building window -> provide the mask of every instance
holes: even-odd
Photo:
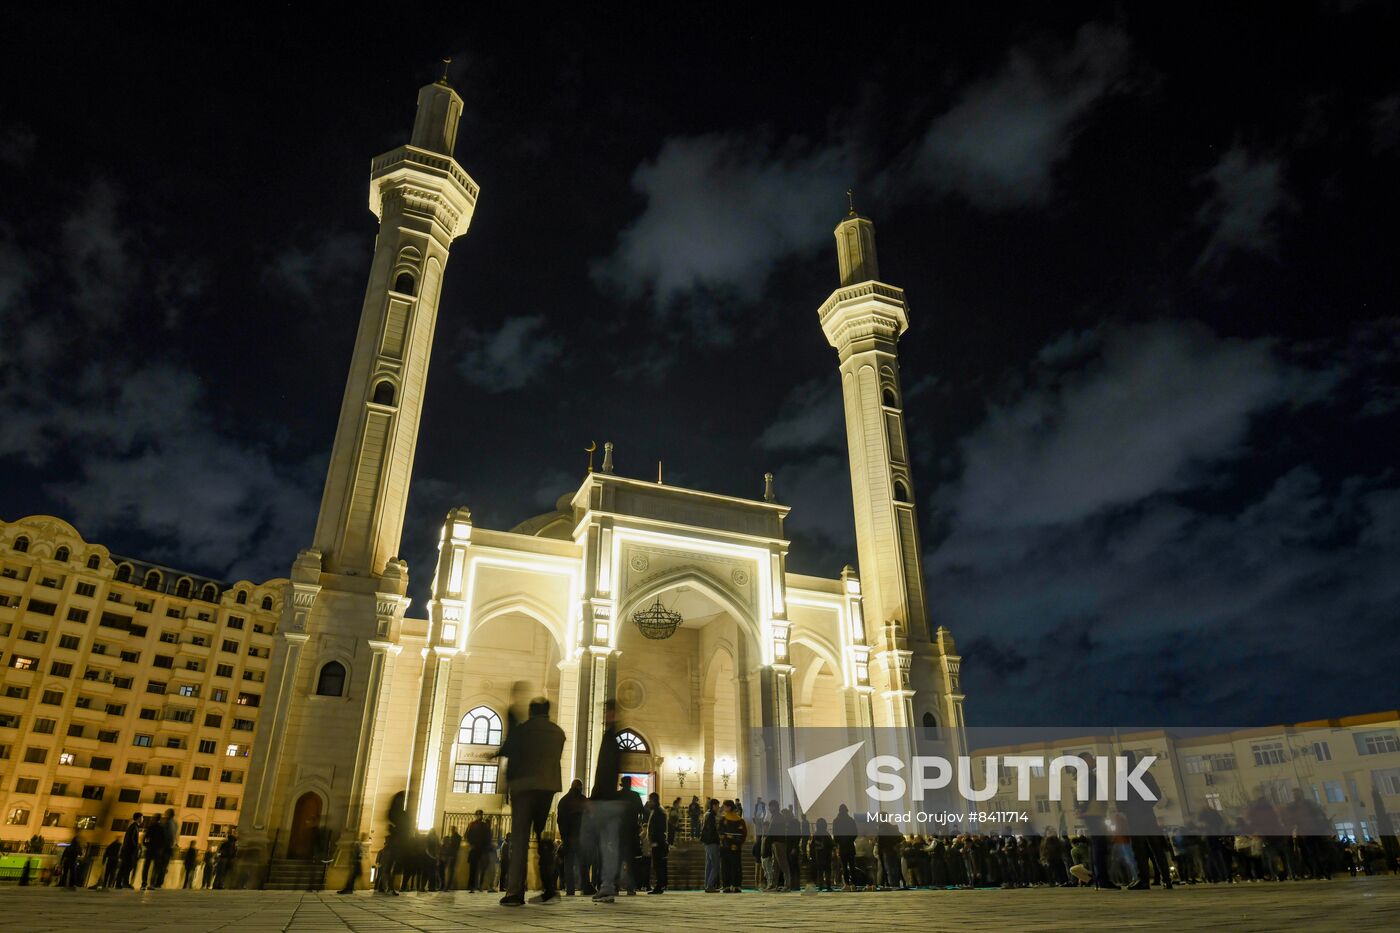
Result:
[[[217,588],[212,584],[206,584],[201,591],[201,600],[208,602],[216,602],[218,597]]]
[[[31,814],[29,809],[22,807],[14,807],[9,811],[6,821],[8,825],[26,825],[29,823]]]
[[[62,751],[59,756],[58,762],[60,765],[75,766],[76,764],[76,755],[72,752]]]
[[[273,601],[270,596],[266,596],[262,599],[261,606],[262,610],[271,610],[273,607]]]
[[[112,759],[107,757],[92,757],[89,762],[89,769],[96,771],[110,771],[112,763]]]
[[[193,768],[191,780],[200,781],[208,781],[210,776],[211,770],[208,766],[201,766]]]
[[[143,583],[144,588],[151,590],[159,590],[161,582],[161,575],[156,570],[151,570],[145,575]]]
[[[140,788],[120,788],[117,801],[125,803],[138,803],[140,800]]]
[[[211,739],[204,739],[199,741],[198,746],[198,752],[204,754],[211,754],[215,753],[217,745],[216,741]]]
[[[8,666],[18,670],[33,670],[38,663],[38,659],[19,655],[11,655]]]
[[[28,551],[30,543],[28,537],[21,536],[15,539],[13,547],[15,551],[23,553]]]
[[[89,614],[88,610],[74,607],[68,610],[66,620],[82,624],[86,624]]]
[[[90,556],[87,561],[87,565],[88,569],[96,570],[100,568],[100,557],[95,554]]]
[[[99,730],[97,736],[98,742],[109,744],[117,742],[119,738],[119,730]]]
[[[501,743],[502,731],[501,719],[493,710],[484,706],[479,706],[468,711],[460,721],[458,744],[496,746]]]
[[[62,562],[68,561],[70,557],[70,549],[65,546],[60,546],[55,553],[55,560]]]
[[[237,705],[256,708],[260,706],[260,694],[246,693],[239,693],[236,700]]]
[[[227,620],[227,627],[231,629],[241,630],[244,626],[245,621],[242,617],[230,616]]]
[[[392,406],[394,402],[395,393],[393,384],[386,380],[381,380],[375,387],[372,400],[375,404],[387,406]]]
[[[47,690],[42,693],[40,703],[50,705],[61,705],[63,701],[63,692],[54,690]]]
[[[199,832],[199,821],[182,821],[180,825],[180,836],[197,836]]]
[[[53,719],[43,718],[35,719],[34,732],[41,734],[53,734],[56,726],[57,721]]]
[[[115,579],[119,582],[129,582],[134,569],[128,564],[122,563],[118,568],[115,575]]]
[[[1261,743],[1252,745],[1252,752],[1256,766],[1263,766],[1283,764],[1286,760],[1286,754],[1281,743]]]
[[[411,296],[414,294],[415,282],[414,276],[407,271],[398,275],[395,281],[393,290],[398,293]]]
[[[72,664],[64,662],[55,661],[51,663],[50,673],[54,676],[63,677],[71,677],[72,671]]]
[[[1205,801],[1210,808],[1216,811],[1222,811],[1223,807],[1220,793],[1207,793],[1205,796]]]
[[[18,778],[15,784],[16,793],[29,794],[37,793],[38,787],[38,780],[34,778]]]
[[[191,580],[182,577],[177,583],[175,595],[181,598],[189,598],[191,591]]]
[[[1359,734],[1355,736],[1358,753],[1362,755],[1374,755],[1400,751],[1400,743],[1397,739],[1396,733],[1392,731],[1384,731]]]
[[[894,501],[902,503],[906,503],[910,502],[910,496],[908,488],[902,480],[896,480],[893,485],[894,497]]]
[[[133,745],[144,747],[151,747],[153,742],[153,736],[146,734],[137,734],[133,736]]]
[[[637,733],[630,729],[625,729],[617,734],[616,740],[619,750],[630,752],[648,752],[649,748],[645,740]]]
[[[240,590],[236,596],[236,603],[242,605],[247,603],[247,591]]]
[[[185,697],[198,698],[200,690],[198,685],[188,684],[181,684],[178,689],[178,695]]]
[[[321,668],[318,678],[316,691],[316,695],[340,697],[344,695],[344,691],[346,676],[346,669],[340,662],[330,661]],[[240,704],[246,694],[240,694],[239,700]]]
[[[237,653],[239,648],[239,642],[232,640],[226,639],[222,641],[221,649],[222,651],[232,653]]]
[[[101,785],[85,785],[82,792],[82,797],[91,800],[102,800],[105,792],[105,787]]]
[[[219,728],[222,724],[222,715],[215,713],[207,713],[205,717],[204,724],[207,727]]]
[[[498,767],[494,765],[480,764],[456,764],[454,771],[453,793],[462,794],[493,794],[497,792]]]
[[[24,761],[27,763],[42,764],[46,762],[48,749],[43,747],[27,747],[25,752]]]
[[[1324,789],[1327,801],[1331,803],[1340,803],[1346,800],[1344,789],[1341,781],[1324,781]]]

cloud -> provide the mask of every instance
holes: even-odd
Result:
[[[49,243],[26,244],[9,237],[0,239],[0,327],[6,364],[0,372],[0,457],[22,462],[51,479],[42,488],[90,538],[111,537],[114,548],[139,543],[144,557],[222,575],[264,577],[282,573],[309,534],[325,463],[278,463],[266,448],[231,436],[214,425],[197,374],[165,357],[149,341],[151,315],[172,323],[182,304],[196,298],[203,282],[176,250],[165,248],[123,212],[120,189],[101,181],[90,187],[72,214],[62,220],[58,255],[48,252]]]
[[[37,146],[37,136],[27,126],[13,124],[0,127],[0,162],[15,167],[22,167],[28,164]]]
[[[1198,224],[1210,231],[1210,236],[1196,263],[1197,270],[1220,266],[1233,253],[1248,253],[1278,259],[1279,224],[1283,214],[1293,209],[1294,202],[1284,189],[1284,166],[1279,158],[1251,155],[1242,145],[1235,145],[1224,153],[1214,167],[1201,178],[1212,188],[1209,198],[1196,215]]]
[[[759,449],[767,451],[808,451],[844,445],[845,434],[844,413],[840,382],[834,375],[810,380],[791,390],[779,409],[783,415],[765,430],[756,442]]]
[[[598,284],[621,288],[630,299],[648,295],[663,314],[689,313],[694,302],[730,297],[751,301],[760,297],[772,267],[785,258],[813,253],[827,243],[840,212],[844,191],[854,183],[857,158],[848,147],[838,144],[815,146],[793,139],[777,145],[760,132],[711,134],[666,139],[656,157],[635,169],[631,186],[646,200],[642,213],[620,235],[615,251],[607,259],[593,263],[592,274]],[[728,331],[697,328],[696,337],[727,339]]]
[[[956,499],[947,503],[965,526],[993,528],[1051,524],[1082,519],[1098,511],[1193,484],[1200,465],[1242,455],[1251,417],[1268,406],[1284,403],[1297,388],[1296,376],[1276,359],[1268,342],[1221,339],[1200,325],[1166,323],[1110,328],[1058,339],[1042,351],[1031,388],[1008,403],[992,405],[980,429],[962,441],[961,454],[968,481],[958,486]],[[1087,351],[1095,355],[1087,365],[1078,365]]]
[[[565,341],[558,335],[545,332],[546,320],[542,314],[508,316],[495,331],[483,333],[474,331],[467,334],[467,347],[458,364],[458,370],[469,382],[492,393],[520,389],[545,372],[562,354]]]
[[[1382,154],[1400,149],[1400,95],[1391,95],[1373,104],[1371,115],[1372,151],[1376,154]]]
[[[1130,58],[1130,42],[1124,31],[1091,22],[1080,28],[1072,46],[1026,45],[1011,49],[998,72],[969,86],[949,110],[931,122],[902,172],[908,176],[895,184],[916,183],[940,192],[957,193],[979,208],[996,211],[1047,203],[1054,189],[1054,170],[1069,154],[1075,137],[1095,107],[1123,86]]]
[[[1177,322],[1091,330],[1056,341],[1042,352],[1012,398],[995,406],[962,443],[960,471],[933,498],[936,526],[944,529],[925,556],[933,620],[954,630],[963,654],[971,714],[980,722],[1056,722],[1246,723],[1295,720],[1370,710],[1380,683],[1356,675],[1351,659],[1366,656],[1379,672],[1400,661],[1400,648],[1391,638],[1400,581],[1386,569],[1400,559],[1400,477],[1383,465],[1371,472],[1330,476],[1331,463],[1308,463],[1288,441],[1290,426],[1305,418],[1355,419],[1365,403],[1351,372],[1356,346],[1334,346],[1331,353],[1219,337],[1199,325]],[[1300,708],[1299,679],[1329,683],[1329,709]]]
[[[275,289],[286,290],[300,300],[314,300],[329,286],[342,287],[347,277],[359,281],[369,262],[369,244],[363,235],[341,232],[332,232],[305,245],[285,246],[264,268],[262,277],[264,284]]]

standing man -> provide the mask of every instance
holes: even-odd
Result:
[[[701,827],[702,816],[704,812],[697,796],[693,795],[690,803],[687,809],[689,821],[688,837],[692,839],[699,838]]]
[[[508,891],[500,902],[504,906],[523,906],[530,837],[535,836],[539,855],[539,872],[545,889],[536,901],[543,904],[557,903],[558,898],[553,867],[553,843],[543,833],[554,797],[562,788],[561,760],[565,737],[563,730],[549,719],[550,703],[545,697],[537,697],[529,702],[529,718],[513,729],[500,750],[500,756],[507,758],[506,781],[512,802],[511,851]]]
[[[560,840],[560,872],[567,897],[577,893],[580,840],[584,815],[587,804],[581,780],[574,779],[569,790],[560,800],[557,810],[557,823]]]
[[[170,861],[178,847],[178,828],[176,824],[176,815],[174,809],[167,809],[161,822],[160,827],[164,835],[163,843],[157,858],[156,871],[153,887],[158,888],[164,887]]]
[[[1096,799],[1096,763],[1092,752],[1083,752],[1080,757],[1087,764],[1086,775],[1087,791],[1079,793],[1076,808],[1090,838],[1093,885],[1096,889],[1118,889],[1118,885],[1112,882],[1109,876],[1109,831],[1106,823],[1107,803]]]
[[[834,819],[832,826],[837,855],[840,861],[842,889],[848,891],[854,888],[855,845],[858,829],[854,819],[849,813],[847,805],[843,803],[839,807],[838,815]]]
[[[720,817],[718,799],[711,798],[708,802],[707,810],[699,831],[699,838],[704,848],[705,860],[704,889],[706,893],[718,893],[720,889],[720,842],[718,821]]]
[[[619,774],[620,752],[617,745],[616,709],[614,701],[606,700],[603,713],[603,730],[597,757],[594,778],[590,796],[589,833],[590,859],[596,859],[596,892],[593,897],[597,903],[614,903],[621,856],[620,850],[625,801],[621,795],[632,791],[619,789]]]
[[[664,893],[668,882],[667,857],[669,849],[668,834],[669,822],[667,812],[660,804],[658,793],[651,793],[648,798],[647,806],[648,812],[646,827],[648,841],[650,845],[652,886],[646,893],[656,895]],[[674,805],[679,809],[679,797]]]
[[[492,833],[484,818],[484,812],[479,809],[475,812],[473,821],[468,825],[466,837],[468,848],[468,892],[474,892],[487,888],[486,875],[489,865],[489,857],[493,847]]]
[[[183,870],[182,889],[191,889],[198,862],[198,852],[195,843],[192,839],[183,854]]]

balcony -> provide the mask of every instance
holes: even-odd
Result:
[[[91,723],[101,723],[105,721],[107,715],[105,706],[105,702],[99,702],[95,701],[93,705],[86,707],[75,706],[72,710],[72,720],[76,722]]]
[[[150,749],[154,754],[154,759],[161,759],[169,761],[174,760],[181,760],[185,759],[189,752],[189,748],[173,748],[160,744]]]

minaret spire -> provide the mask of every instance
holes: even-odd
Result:
[[[863,607],[871,656],[881,672],[879,724],[906,728],[912,748],[914,729],[927,722],[957,724],[961,721],[961,699],[947,665],[957,663],[940,655],[928,619],[915,495],[903,413],[897,340],[910,326],[903,290],[880,281],[873,222],[855,212],[852,192],[847,191],[849,213],[835,228],[840,286],[818,310],[825,337],[837,351],[843,392]]]

